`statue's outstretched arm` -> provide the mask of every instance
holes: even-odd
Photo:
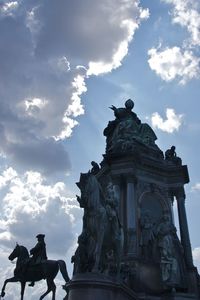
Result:
[[[114,111],[118,110],[117,109],[113,104],[111,107],[108,107]]]

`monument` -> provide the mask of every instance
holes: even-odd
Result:
[[[114,118],[108,124],[104,131],[106,139],[106,150],[100,165],[93,161],[91,169],[86,173],[81,173],[79,182],[77,184],[80,190],[80,196],[77,196],[77,200],[84,211],[82,232],[78,238],[78,246],[72,258],[74,266],[73,277],[65,286],[68,291],[68,300],[89,300],[98,299],[111,300],[115,299],[122,300],[132,300],[141,299],[156,300],[175,299],[179,300],[186,299],[200,299],[200,289],[199,276],[196,268],[193,263],[185,206],[185,198],[184,185],[189,182],[189,178],[187,166],[182,164],[181,160],[176,154],[174,146],[167,150],[164,155],[156,144],[157,137],[151,127],[141,121],[133,110],[134,105],[133,101],[129,99],[122,108],[110,107],[114,113]],[[173,206],[174,201],[177,201],[180,238],[178,236],[174,221]]]

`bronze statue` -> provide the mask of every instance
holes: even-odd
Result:
[[[88,243],[88,249],[89,253],[87,258],[85,258],[85,266],[89,264],[90,267],[85,269],[95,272],[103,271],[105,264],[105,260],[109,251],[114,251],[114,260],[117,266],[117,275],[119,275],[120,269],[121,257],[123,246],[123,231],[118,220],[116,201],[113,194],[113,188],[112,184],[109,184],[105,193],[102,188],[95,175],[90,172],[85,174],[81,173],[80,181],[77,184],[81,191],[81,197],[77,197],[77,200],[84,209],[83,224],[83,230],[84,234],[87,233]],[[85,257],[83,249],[79,239],[79,246],[73,258],[75,268],[77,271],[77,263],[79,259],[77,255],[81,249],[84,258]],[[92,267],[90,266],[92,261]],[[80,267],[82,263],[80,262]]]
[[[43,261],[47,260],[46,247],[46,245],[44,239],[45,235],[43,234],[39,234],[35,237],[38,239],[37,245],[36,243],[35,247],[30,250],[30,253],[32,256],[30,260],[30,265],[38,264],[42,262]],[[33,281],[28,285],[32,287],[34,286],[34,281]]]
[[[140,222],[141,231],[140,244],[141,248],[142,256],[145,260],[152,259],[152,254],[153,243],[155,238],[154,229],[154,225],[151,218],[150,213],[149,211],[146,211],[142,214]]]
[[[175,250],[174,239],[175,241],[176,230],[175,226],[172,223],[169,217],[168,213],[164,213],[162,219],[157,228],[158,246],[160,254],[160,262],[161,274],[162,280],[164,285],[173,287],[174,286],[179,285],[181,280],[181,273],[180,266],[178,262],[178,258]]]
[[[55,300],[56,290],[56,286],[54,280],[59,270],[60,270],[64,280],[65,280],[65,284],[70,280],[68,274],[65,262],[62,260],[54,261],[56,260],[43,260],[38,263],[33,265],[29,264],[30,260],[29,254],[27,249],[23,246],[17,244],[15,248],[9,256],[9,260],[12,261],[17,257],[16,267],[14,271],[14,275],[12,278],[6,279],[2,288],[0,297],[5,297],[5,290],[7,283],[12,282],[21,282],[21,300],[25,299],[24,298],[24,294],[26,283],[32,281],[39,281],[46,278],[47,286],[47,291],[39,298],[41,300],[48,294],[52,291],[52,300]]]
[[[107,139],[107,143],[106,152],[112,153],[134,151],[134,148],[137,143],[141,144],[158,149],[158,148],[155,142],[157,138],[154,132],[149,125],[145,123],[141,123],[141,120],[137,116],[132,110],[134,106],[134,102],[129,98],[125,103],[125,108],[116,108],[113,104],[110,108],[114,111],[115,120],[109,122],[107,127],[104,130],[104,134]]]
[[[175,146],[171,146],[171,148],[166,150],[165,153],[165,159],[168,163],[169,162],[173,163],[177,165],[181,165],[182,161],[181,163],[181,158],[177,157],[176,150],[175,152],[176,147]]]
[[[98,164],[94,161],[91,162],[92,168],[90,172],[94,175],[95,175],[99,172],[100,168]]]

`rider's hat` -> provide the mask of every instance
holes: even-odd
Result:
[[[38,238],[44,238],[46,236],[43,234],[39,234],[35,237]]]

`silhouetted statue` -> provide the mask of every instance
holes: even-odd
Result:
[[[62,260],[54,261],[56,260],[44,260],[37,264],[33,265],[27,264],[27,262],[30,262],[30,259],[28,251],[24,246],[17,244],[15,248],[9,256],[9,260],[12,261],[17,257],[16,267],[14,271],[14,275],[12,278],[6,279],[2,288],[1,294],[0,296],[3,297],[5,296],[5,290],[7,283],[12,282],[21,282],[21,300],[23,300],[25,287],[27,282],[34,281],[39,281],[46,278],[47,286],[47,291],[38,299],[41,300],[48,294],[52,291],[52,300],[55,300],[56,289],[56,285],[55,285],[54,281],[59,269],[65,281],[65,285],[69,280],[69,278],[65,262]]]
[[[73,274],[86,272],[90,270],[89,252],[88,245],[89,247],[89,242],[88,233],[85,231],[84,230],[78,238],[78,246],[74,254],[71,259],[71,262],[74,263],[74,267]]]
[[[99,172],[100,168],[98,164],[94,161],[91,162],[92,168],[90,172],[94,175],[95,175]]]
[[[36,243],[35,247],[30,250],[30,253],[32,256],[30,260],[30,265],[38,264],[48,259],[47,257],[46,250],[46,245],[44,240],[45,236],[44,234],[39,234],[35,237],[38,239],[37,245]],[[28,285],[33,287],[34,285],[34,281],[33,281]]]
[[[177,155],[175,149],[176,149],[175,146],[170,147],[172,148],[166,150],[165,155],[165,159],[167,162],[171,162],[178,165],[181,165],[181,158],[177,157]]]
[[[81,191],[81,197],[77,196],[77,200],[84,209],[83,224],[83,232],[79,238],[79,245],[73,258],[74,266],[74,272],[80,272],[84,270],[96,272],[100,272],[104,270],[106,255],[112,250],[114,254],[114,261],[117,266],[117,274],[119,276],[122,251],[123,247],[123,231],[118,220],[117,207],[116,198],[115,198],[112,184],[107,185],[106,191],[103,190],[95,175],[90,172],[83,174],[81,172],[80,180],[77,184]],[[88,251],[88,257],[86,254],[85,248],[86,246],[85,241],[82,240],[82,237],[87,238]],[[83,258],[81,262],[79,254],[81,254]],[[83,261],[85,265],[82,264]]]
[[[134,102],[130,99],[128,99],[125,103],[125,108],[116,108],[116,107],[112,105],[110,108],[111,109],[114,111],[114,116],[115,114],[116,119],[120,120],[127,119],[133,119],[139,126],[141,123],[141,122],[139,118],[137,116],[132,110],[134,106]]]
[[[104,134],[107,138],[107,144],[106,151],[110,153],[117,152],[124,152],[133,151],[136,143],[141,143],[149,147],[154,147],[152,148],[158,149],[157,145],[154,143],[157,138],[154,132],[149,125],[145,123],[141,123],[140,119],[137,116],[132,110],[134,106],[134,102],[129,98],[125,103],[125,108],[117,108],[114,106],[109,107],[114,111],[115,120],[109,122],[107,127],[104,130]]]
[[[35,237],[38,239],[37,245],[36,243],[35,247],[30,250],[30,254],[32,255],[32,259],[34,262],[35,263],[39,263],[43,261],[43,260],[47,260],[48,258],[47,259],[46,249],[46,245],[44,240],[45,236],[44,234],[39,234]]]

